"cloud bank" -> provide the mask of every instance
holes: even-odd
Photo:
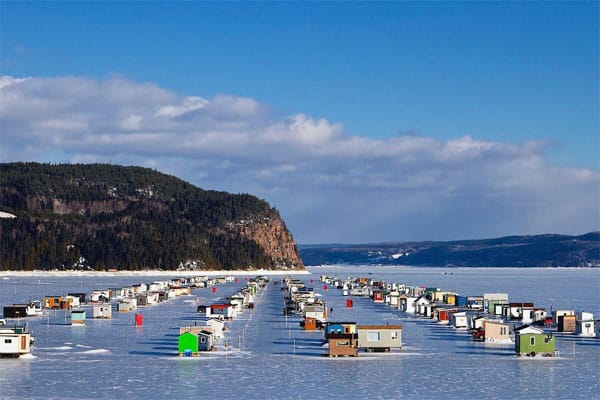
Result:
[[[600,227],[600,176],[599,171],[549,164],[544,152],[548,144],[541,142],[510,143],[483,141],[467,136],[445,141],[419,136],[400,136],[384,139],[348,135],[340,124],[302,114],[282,115],[254,99],[224,95],[208,99],[196,96],[182,96],[151,83],[140,83],[118,76],[100,80],[78,77],[20,78],[0,77],[0,157],[1,161],[102,162],[148,166],[183,178],[203,188],[255,194],[279,208],[299,243],[471,238],[547,232],[582,233]]]

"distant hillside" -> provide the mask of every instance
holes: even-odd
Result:
[[[223,192],[205,191],[179,179],[149,169],[98,164],[56,165],[32,163],[9,163],[0,165],[0,269],[8,270],[53,269],[171,269],[183,268],[204,270],[217,269],[274,269],[278,268],[303,269],[303,265],[291,236],[278,212],[267,203],[247,194],[234,195]]]
[[[553,235],[514,236],[492,239],[443,242],[410,242],[355,245],[308,245],[300,246],[300,253],[305,265],[342,264],[372,264],[395,265],[431,266],[529,267],[553,267],[560,266],[569,267],[600,266],[600,232],[592,232],[579,236]]]

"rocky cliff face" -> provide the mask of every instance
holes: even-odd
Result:
[[[257,243],[273,261],[278,268],[289,269],[304,269],[303,263],[299,255],[297,247],[290,233],[281,218],[277,215],[273,215],[269,217],[260,217],[236,222],[228,224],[228,229],[238,233],[243,237]]]

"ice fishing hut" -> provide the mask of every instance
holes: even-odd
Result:
[[[483,320],[483,338],[486,342],[507,343],[511,343],[512,341],[510,335],[510,326],[506,324],[501,320]]]
[[[558,324],[557,331],[560,332],[565,332],[572,333],[576,332],[577,318],[575,315],[563,315],[558,318]]]
[[[214,336],[212,332],[212,328],[208,326],[190,326],[186,327],[180,327],[180,337],[185,333],[190,333],[197,336],[197,342],[196,346],[198,352],[203,351],[212,351],[214,348]],[[184,341],[185,344],[185,338]]]
[[[592,337],[595,336],[595,322],[592,313],[582,311],[577,313],[576,330],[576,334],[583,336],[588,336]]]
[[[60,308],[60,303],[63,299],[63,296],[45,296],[44,299],[44,307],[48,309],[56,309]]]
[[[112,318],[112,308],[111,304],[101,304],[97,305],[94,305],[93,310],[93,318],[108,319]]]
[[[311,331],[317,330],[318,326],[317,325],[317,319],[312,317],[306,317],[301,325],[302,327],[303,325],[304,330]]]
[[[356,322],[328,322],[325,327],[325,339],[328,339],[329,335],[336,334],[345,334],[352,333],[352,334],[356,333]]]
[[[212,332],[214,339],[219,339],[223,337],[223,333],[225,328],[225,323],[223,320],[216,318],[210,318],[204,321],[205,325],[200,327],[202,331]]]
[[[178,336],[178,352],[179,356],[189,357],[198,355],[198,347],[199,341],[197,335],[191,332],[187,331]]]
[[[0,330],[0,357],[18,357],[21,355],[30,353],[30,345],[32,341],[31,334],[23,327],[15,327],[13,328],[4,328]]]
[[[354,333],[337,333],[328,335],[328,357],[349,356],[356,357],[358,354],[358,334]]]
[[[538,354],[549,355],[555,355],[555,336],[551,333],[546,333],[540,329],[539,329],[526,325],[515,329],[515,351],[520,355],[527,355],[534,356]]]
[[[211,308],[211,312],[210,316],[221,316],[226,320],[230,320],[234,318],[236,313],[234,307],[230,304],[213,304],[209,307]]]
[[[85,304],[86,302],[86,295],[85,293],[75,292],[70,292],[72,293],[68,293],[68,296],[74,297],[78,299],[78,301],[77,305]],[[75,303],[72,304],[75,305]]]
[[[198,334],[198,350],[201,351],[211,351],[213,350],[214,342],[214,338],[212,334],[208,332],[201,330]]]
[[[483,297],[484,303],[484,308],[489,314],[496,315],[502,315],[502,305],[509,304],[509,298],[507,293],[484,293]]]
[[[120,312],[128,312],[137,309],[137,302],[135,298],[128,298],[126,299],[118,302],[117,305],[117,311]]]
[[[71,325],[85,325],[86,315],[86,311],[84,310],[72,310],[71,313]]]
[[[357,325],[358,339],[358,347],[366,349],[366,351],[388,351],[392,348],[402,349],[402,343],[401,339],[402,329],[402,325]]]
[[[463,312],[455,312],[450,314],[450,317],[449,324],[456,329],[467,329],[468,327],[468,320],[467,315],[465,311],[461,311]]]
[[[27,304],[15,304],[7,306],[4,306],[3,310],[3,314],[5,318],[22,318],[36,315],[35,306],[31,303]]]
[[[198,305],[197,308],[197,312],[206,317],[210,317],[211,313],[211,307],[208,305]]]

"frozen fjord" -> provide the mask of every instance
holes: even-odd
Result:
[[[463,398],[467,396],[486,398],[527,396],[531,398],[591,398],[598,390],[598,366],[600,358],[600,344],[596,339],[557,338],[561,357],[535,360],[516,357],[512,346],[490,346],[472,342],[468,335],[423,319],[408,317],[388,307],[377,305],[366,299],[355,299],[353,309],[346,309],[341,291],[332,289],[325,291],[318,282],[319,275],[372,275],[375,279],[433,286],[468,294],[505,291],[516,301],[531,301],[540,306],[591,311],[600,316],[600,271],[588,269],[452,269],[453,275],[441,268],[364,267],[333,266],[309,268],[313,275],[298,277],[307,282],[313,278],[315,289],[334,310],[334,320],[352,320],[362,323],[401,323],[403,327],[403,353],[361,355],[357,358],[330,359],[322,356],[327,350],[319,345],[323,332],[304,332],[298,325],[299,317],[283,317],[280,287],[272,284],[279,277],[273,276],[267,289],[258,293],[255,310],[247,310],[228,324],[226,352],[222,341],[218,346],[218,351],[192,359],[176,357],[178,327],[193,323],[198,317],[195,310],[197,302],[211,302],[236,292],[243,283],[231,283],[219,286],[216,293],[202,289],[169,302],[137,310],[144,315],[144,327],[134,327],[133,313],[114,313],[112,321],[88,320],[85,327],[66,326],[64,314],[56,311],[28,321],[37,339],[30,358],[0,361],[0,398],[18,399],[77,398],[101,399],[116,398],[169,398],[207,396],[213,398],[308,398],[398,398],[409,396],[420,398]],[[0,281],[0,301],[2,305],[42,298],[46,295],[70,292],[89,292],[94,289],[129,285],[154,279],[153,277],[70,277],[40,278],[16,277]]]

